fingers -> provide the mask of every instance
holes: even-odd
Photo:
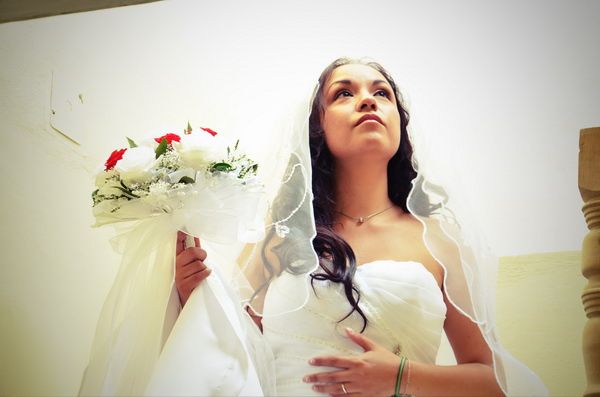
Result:
[[[185,305],[190,295],[195,288],[211,274],[212,270],[205,265],[204,261],[207,257],[207,252],[201,248],[199,237],[194,237],[194,247],[186,247],[186,242],[189,235],[181,231],[177,231],[176,249],[175,272],[175,285],[179,294],[181,304]]]
[[[177,288],[181,304],[185,305],[188,299],[191,294],[199,284],[211,274],[211,268],[206,268],[201,271],[196,273],[189,277],[181,281],[177,282]]]
[[[339,396],[358,395],[359,393],[353,389],[353,384],[348,382],[342,382],[338,383],[322,384],[313,385],[312,389],[318,392],[323,393],[329,394],[331,396]]]
[[[197,261],[204,261],[207,257],[207,252],[201,248],[195,247],[187,248],[179,254],[177,255],[176,260],[179,267],[183,267],[192,262]]]
[[[335,371],[323,372],[307,375],[302,379],[306,383],[336,383],[347,382],[351,380],[352,376],[351,372],[344,370]]]
[[[194,287],[190,289],[192,290],[200,283],[204,280],[211,274],[212,270],[212,269],[205,267],[204,269],[191,275],[185,279],[185,283],[189,282],[189,284],[194,286]]]
[[[207,258],[207,252],[200,248],[192,247],[193,248],[188,248],[178,255],[176,259],[176,264],[175,275],[176,281],[184,280],[195,274],[205,270],[207,267],[203,261]]]
[[[186,240],[188,236],[188,234],[180,230],[177,233],[176,253],[177,255],[181,253],[186,247]],[[201,246],[200,241],[198,237],[194,237],[194,243],[195,247],[200,248]]]
[[[179,255],[185,248],[185,244],[186,234],[181,231],[178,231],[177,233],[176,250],[176,255]]]
[[[195,275],[196,274],[201,272],[208,268],[202,261],[196,261],[191,263],[180,269],[176,277],[177,280],[185,280]]]
[[[197,247],[184,248],[176,257],[175,266],[175,277],[176,281],[181,281],[186,279],[193,275],[206,269],[207,267],[204,262],[207,257],[207,252],[201,248]]]
[[[357,367],[359,363],[357,359],[353,357],[326,356],[325,356],[320,357],[316,357],[309,360],[309,364],[316,366],[324,366],[341,368],[346,369]]]
[[[350,339],[355,343],[361,347],[365,352],[368,351],[374,350],[377,346],[375,342],[363,335],[359,333],[354,332],[351,328],[346,328],[346,332]]]

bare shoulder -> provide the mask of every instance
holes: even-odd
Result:
[[[431,272],[441,289],[444,277],[444,271],[442,266],[436,261],[427,248],[423,239],[424,228],[422,222],[413,215],[409,213],[404,213],[399,218],[397,223],[404,243],[400,249],[400,256],[406,256],[406,260],[414,260],[422,263],[427,270]]]

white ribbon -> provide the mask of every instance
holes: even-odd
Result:
[[[200,178],[197,182],[152,202],[139,199],[126,202],[115,213],[97,211],[97,226],[118,222],[122,233],[111,241],[122,256],[121,266],[100,315],[89,364],[84,375],[80,391],[80,395],[263,395],[249,352],[244,320],[235,291],[228,287],[217,262],[208,259],[208,264],[214,271],[208,279],[194,291],[172,330],[165,326],[165,316],[173,289],[176,234],[178,230],[184,230],[205,240],[218,243],[247,242],[260,238],[264,227],[257,219],[263,219],[258,210],[264,193],[255,185],[241,185],[239,180],[230,178],[208,181]]]

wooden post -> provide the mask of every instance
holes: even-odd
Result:
[[[579,172],[578,182],[580,193],[584,203],[583,211],[589,231],[583,240],[582,251],[582,273],[588,281],[582,293],[582,302],[587,319],[583,332],[583,356],[587,380],[587,384],[583,397],[600,397],[600,127],[583,129],[580,131]]]

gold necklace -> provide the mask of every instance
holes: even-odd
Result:
[[[392,205],[382,210],[364,217],[359,217],[357,218],[349,215],[341,211],[335,211],[338,213],[346,217],[355,221],[356,221],[357,225],[360,225],[364,223],[377,215],[378,215],[392,208],[394,206],[392,203]]]

